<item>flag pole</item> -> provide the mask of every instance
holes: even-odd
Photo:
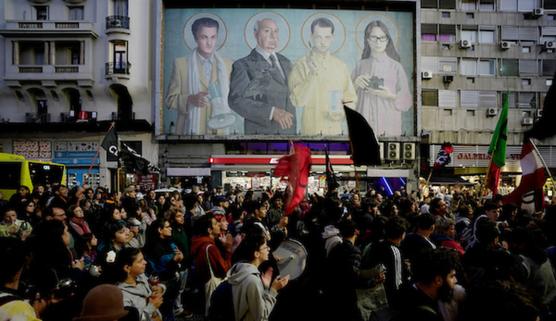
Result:
[[[540,159],[546,171],[551,179],[553,179],[553,177],[550,170],[541,154],[536,145],[531,138],[528,138],[530,143],[531,143],[533,147]]]
[[[97,147],[95,155],[91,162],[91,163],[88,169],[88,175],[90,176],[95,162],[98,158],[100,153],[100,145],[97,145]],[[112,122],[110,127],[108,129],[106,133],[107,133],[116,125],[114,124],[116,123]]]

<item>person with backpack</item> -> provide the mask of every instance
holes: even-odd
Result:
[[[269,316],[273,309],[276,302],[277,292],[286,286],[289,280],[289,275],[276,277],[272,282],[271,278],[272,272],[270,269],[262,273],[257,269],[261,264],[269,259],[270,249],[266,242],[266,239],[264,235],[258,233],[247,235],[236,250],[235,256],[239,261],[230,270],[227,281],[231,285],[234,310],[234,321],[261,321],[268,320]],[[218,309],[217,305],[211,308]]]

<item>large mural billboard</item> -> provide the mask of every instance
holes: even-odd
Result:
[[[343,105],[357,110],[367,119],[377,136],[414,135],[416,111],[414,100],[414,58],[415,46],[413,13],[407,12],[280,9],[202,9],[183,8],[165,10],[164,17],[163,113],[162,133],[180,135],[185,137],[223,135],[299,135],[305,137],[331,137],[348,135]]]

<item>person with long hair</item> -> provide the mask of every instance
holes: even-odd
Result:
[[[412,98],[409,88],[408,78],[404,68],[400,63],[400,57],[394,46],[393,40],[386,25],[382,21],[377,20],[371,22],[366,26],[364,34],[364,49],[360,60],[353,71],[352,76],[357,93],[357,105],[356,110],[364,116],[377,135],[398,136],[402,135],[402,112],[408,111],[412,104]]]

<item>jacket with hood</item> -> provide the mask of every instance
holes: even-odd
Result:
[[[191,256],[193,259],[193,263],[196,273],[196,278],[199,282],[199,285],[204,285],[209,280],[210,276],[206,256],[207,256],[206,251],[207,246],[211,246],[208,249],[208,254],[212,270],[215,276],[219,278],[224,278],[231,265],[231,254],[228,252],[221,252],[214,240],[209,236],[194,236],[192,240],[191,251]]]
[[[331,250],[337,245],[341,243],[342,243],[342,238],[339,236],[340,232],[334,225],[326,225],[322,234],[322,238],[324,241],[324,245],[326,253],[326,258],[329,255]]]
[[[263,284],[259,270],[253,264],[247,263],[237,263],[231,269],[228,277],[228,281],[232,286],[232,294],[234,306],[235,321],[261,321],[268,320],[270,314],[276,302],[277,293],[273,288],[266,289]]]
[[[132,307],[137,309],[142,321],[148,321],[152,320],[152,315],[160,313],[157,308],[148,302],[149,297],[151,296],[152,292],[148,283],[148,280],[145,274],[140,274],[136,280],[137,284],[135,286],[124,282],[119,283],[118,286],[122,291],[123,295],[124,307]]]

